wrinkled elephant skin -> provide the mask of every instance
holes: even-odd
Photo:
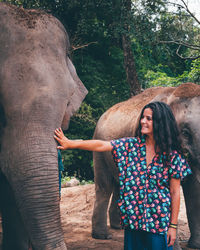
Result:
[[[193,173],[183,184],[184,196],[185,196],[187,213],[191,235],[189,242],[189,247],[200,248],[200,138],[200,90],[200,86],[192,83],[188,83],[175,87],[157,87],[148,89],[136,96],[124,102],[115,105],[102,115],[97,124],[93,138],[106,140],[117,139],[117,138],[133,136],[140,112],[144,105],[152,101],[162,101],[167,103],[171,106],[180,130],[183,147],[187,152],[189,162],[191,166]],[[94,168],[95,174],[96,196],[92,220],[92,234],[94,238],[110,238],[107,228],[107,211],[109,200],[112,194],[112,201],[109,209],[110,225],[114,228],[120,228],[119,222],[118,209],[115,202],[118,198],[118,191],[119,187],[118,180],[118,171],[112,159],[111,153],[94,153]]]
[[[0,202],[3,225],[3,250],[27,250],[30,243],[34,250],[61,250],[66,249],[63,237],[60,218],[58,183],[58,168],[56,143],[53,137],[55,128],[62,126],[65,130],[68,126],[70,117],[77,110],[85,96],[87,91],[77,75],[74,67],[67,55],[69,51],[69,43],[67,34],[62,24],[53,16],[37,10],[27,10],[3,3],[0,3],[0,129]]]

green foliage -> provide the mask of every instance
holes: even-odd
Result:
[[[83,180],[82,180],[80,184],[82,185],[89,184],[94,184],[94,181],[90,180],[89,181]]]
[[[92,154],[93,153],[79,150],[67,150],[62,153],[64,161],[64,170],[63,172],[64,176],[74,176],[80,180],[93,180],[94,176],[93,174],[92,161]],[[72,134],[71,136],[70,134],[70,138],[73,138]]]
[[[163,72],[163,67],[161,64],[157,69],[157,71],[153,71],[151,70],[147,71],[146,75],[145,76],[146,85],[147,87],[164,86],[176,86],[182,83],[188,82],[192,82],[198,84],[200,84],[200,59],[197,59],[192,62],[192,66],[190,71],[185,71],[180,75],[179,75],[176,77],[172,77],[168,75],[166,74],[168,73]]]
[[[173,86],[177,85],[177,81],[178,82],[176,78],[168,76],[165,72],[155,72],[151,70],[148,70],[145,76],[147,82],[146,86],[150,87],[163,86]]]
[[[192,64],[191,70],[188,75],[188,79],[192,82],[199,84],[200,84],[200,59],[197,59],[193,61]]]
[[[61,184],[63,184],[71,180],[71,177],[67,176],[63,176],[61,179]]]
[[[129,96],[129,88],[126,82],[126,78],[123,66],[123,57],[121,52],[118,48],[114,47],[109,48],[105,46],[105,48],[103,49],[99,47],[94,50],[90,52],[90,56],[83,52],[81,55],[74,56],[74,64],[77,65],[76,67],[78,74],[82,81],[89,91],[85,101],[93,107],[98,110],[99,115],[114,104],[120,101],[127,99]],[[123,95],[120,94],[123,93]]]

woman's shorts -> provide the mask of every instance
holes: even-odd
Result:
[[[126,228],[124,232],[124,250],[173,250],[173,246],[169,247],[167,245],[167,234],[164,235],[152,233],[140,230],[134,230],[127,228]]]

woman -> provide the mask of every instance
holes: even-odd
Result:
[[[124,249],[127,250],[171,250],[176,238],[176,233],[180,200],[180,180],[192,172],[181,153],[181,144],[179,138],[179,134],[176,122],[172,112],[169,106],[162,102],[154,102],[146,105],[142,110],[135,136],[131,138],[123,138],[116,140],[109,141],[93,140],[70,140],[65,137],[61,129],[55,129],[55,138],[60,144],[59,149],[70,149],[77,148],[87,150],[103,152],[104,151],[112,151],[113,158],[119,170],[120,196],[118,203],[120,209],[121,223],[125,230],[124,241]]]

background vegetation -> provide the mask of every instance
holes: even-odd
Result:
[[[92,137],[96,123],[103,112],[116,103],[126,100],[129,97],[138,93],[143,89],[154,86],[175,86],[184,82],[192,82],[200,84],[200,24],[187,7],[184,0],[180,0],[180,4],[174,3],[169,10],[169,3],[165,0],[60,0],[11,0],[3,1],[1,2],[8,2],[26,8],[40,8],[56,16],[64,25],[69,35],[71,43],[71,57],[80,78],[87,88],[89,92],[79,111],[71,120],[70,128],[65,134],[70,138],[78,138],[87,139]],[[77,176],[80,180],[93,180],[92,157],[92,153],[78,150],[69,150],[61,153],[64,159],[64,176]]]

